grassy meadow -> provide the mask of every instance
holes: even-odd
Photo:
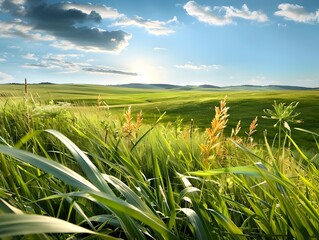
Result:
[[[299,102],[297,112],[301,113],[302,124],[291,125],[317,132],[319,131],[319,90],[228,90],[208,89],[192,90],[127,88],[95,85],[74,85],[36,84],[34,85],[29,85],[28,90],[35,100],[41,104],[48,104],[52,99],[55,103],[62,102],[66,102],[72,104],[67,108],[79,116],[84,115],[90,118],[95,118],[102,115],[106,112],[117,118],[122,116],[129,106],[131,106],[132,113],[137,114],[141,109],[143,112],[144,123],[151,124],[157,120],[157,118],[165,112],[165,117],[160,121],[163,123],[180,124],[184,126],[188,126],[193,118],[194,127],[204,130],[210,125],[211,119],[214,114],[214,107],[218,104],[220,100],[227,96],[230,117],[228,123],[228,128],[225,130],[227,134],[231,134],[231,129],[236,127],[239,120],[241,120],[242,128],[247,130],[252,120],[257,116],[258,118],[258,130],[255,134],[256,139],[263,139],[263,131],[267,128],[269,136],[274,137],[277,131],[272,127],[274,122],[261,118],[264,114],[263,110],[271,108],[275,100],[278,102],[289,103],[294,101]],[[13,102],[21,102],[24,98],[24,85],[1,85],[0,94],[0,104],[11,98]],[[311,136],[298,132],[299,143],[305,146],[314,147]],[[96,110],[100,104],[99,111]]]
[[[89,85],[64,85],[40,84],[28,86],[28,94],[24,93],[24,85],[0,85],[0,239],[315,239],[319,234],[319,156],[319,90],[254,90],[164,89],[139,89]]]

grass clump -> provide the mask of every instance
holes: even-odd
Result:
[[[194,127],[193,122],[184,126],[181,119],[171,124],[161,124],[162,114],[153,125],[144,124],[142,111],[135,118],[129,107],[120,120],[115,120],[108,114],[102,115],[103,110],[98,103],[98,118],[94,120],[75,116],[64,107],[60,108],[53,103],[48,106],[24,104],[19,105],[5,104],[0,117],[1,135],[0,156],[0,238],[9,238],[35,236],[40,239],[230,239],[311,239],[319,235],[319,181],[319,172],[315,161],[316,156],[303,151],[291,134],[294,129],[288,129],[285,122],[297,116],[294,112],[297,104],[290,104],[286,109],[284,104],[273,105],[290,114],[277,119],[279,130],[276,144],[269,144],[268,135],[264,132],[264,142],[256,142],[253,137],[258,128],[256,116],[241,137],[241,121],[232,130],[229,136],[224,132],[230,117],[225,97],[216,108],[209,128],[202,132]],[[317,147],[314,152],[319,150],[318,133],[298,129],[312,135]],[[278,112],[267,110],[268,117],[279,116]],[[48,222],[54,222],[53,227]]]

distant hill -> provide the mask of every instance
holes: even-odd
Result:
[[[224,86],[222,87],[214,85],[207,84],[199,85],[185,85],[163,84],[153,84],[133,83],[127,83],[129,84],[108,85],[110,86],[126,88],[141,89],[147,89],[170,90],[180,90],[189,91],[193,90],[208,91],[223,91],[239,90],[237,91],[244,90],[319,90],[319,87],[312,88],[308,87],[297,86],[283,85],[268,85],[264,86],[258,85],[242,85]],[[36,85],[54,85],[57,83],[45,82],[38,83],[30,83]],[[23,83],[9,83],[9,85],[23,85]],[[82,85],[87,85],[86,83]]]
[[[303,87],[297,86],[281,85],[270,85],[268,86],[269,88],[278,89],[295,90],[302,90],[315,89],[319,89],[319,88],[313,88]]]
[[[281,85],[269,85],[265,86],[255,85],[243,85],[229,86],[221,87],[213,85],[206,84],[197,86],[193,85],[188,85],[180,86],[182,85],[164,84],[150,84],[134,83],[130,83],[128,84],[124,84],[116,85],[114,86],[121,87],[129,88],[148,89],[159,89],[166,90],[164,89],[186,90],[207,90],[205,91],[214,90],[319,90],[319,88],[313,88],[297,86]]]
[[[220,88],[220,87],[213,85],[209,85],[205,84],[203,85],[199,85],[198,88]]]
[[[151,84],[133,83],[128,83],[130,84],[125,84],[115,85],[118,87],[132,88],[149,89],[177,89],[183,87],[179,85],[165,84]]]

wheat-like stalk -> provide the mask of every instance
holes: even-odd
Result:
[[[256,129],[258,125],[257,123],[258,119],[257,115],[251,123],[249,128],[249,132],[245,132],[247,136],[247,141],[250,143],[254,142],[253,141],[253,139],[252,134],[256,132],[257,131]]]
[[[241,129],[241,120],[239,120],[237,124],[235,129],[232,129],[231,136],[231,138],[237,139],[237,136],[239,132]]]
[[[226,105],[227,96],[225,96],[223,100],[220,102],[220,106],[219,107],[215,106],[215,116],[211,123],[211,127],[206,129],[206,132],[208,137],[207,141],[203,144],[200,145],[202,153],[204,157],[204,166],[208,167],[208,162],[209,158],[213,152],[213,151],[220,143],[218,140],[221,138],[224,128],[226,128],[228,120],[228,115],[229,117],[228,110],[229,109]]]
[[[128,139],[130,139],[133,137],[137,138],[139,130],[142,125],[143,120],[143,116],[142,109],[137,116],[136,121],[135,123],[131,111],[131,105],[126,112],[124,114],[125,122],[123,126],[123,131]]]
[[[137,114],[137,119],[136,123],[134,127],[135,135],[136,139],[138,137],[138,133],[141,126],[142,126],[143,116],[142,110],[141,109],[138,115]]]
[[[130,136],[131,136],[134,129],[133,116],[132,118],[131,110],[131,106],[129,106],[127,110],[124,114],[125,122],[123,126],[123,131],[126,135],[126,137],[130,138]]]

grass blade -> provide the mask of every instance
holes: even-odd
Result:
[[[22,150],[16,149],[2,145],[0,145],[0,152],[4,154],[12,156],[30,164],[48,173],[52,174],[63,181],[72,186],[84,190],[99,190],[95,186],[80,175],[79,174],[57,162],[45,158]]]
[[[94,234],[103,236],[99,234],[82,227],[73,224],[63,220],[51,217],[45,216],[21,214],[17,215],[18,214],[10,214],[0,214],[0,237],[6,237],[11,236],[32,234],[49,233],[81,233]],[[116,239],[114,238],[105,236],[105,239]]]
[[[100,202],[106,205],[113,210],[115,210],[122,213],[132,217],[144,223],[149,226],[156,231],[161,234],[161,236],[165,239],[176,239],[176,237],[173,233],[173,232],[169,230],[163,221],[159,218],[152,214],[152,215],[146,212],[141,210],[134,206],[123,200],[107,194],[99,192],[92,192],[88,193],[94,198]]]
[[[203,226],[201,222],[200,218],[195,211],[189,208],[182,208],[178,210],[182,211],[186,216],[187,216],[190,222],[190,223],[194,229],[196,236],[197,239],[207,239],[207,238],[204,227]]]
[[[95,186],[99,189],[104,192],[113,193],[112,191],[106,183],[101,173],[86,155],[69,139],[58,131],[49,129],[50,130],[44,130],[47,132],[53,135],[66,145],[66,146],[77,161],[86,175],[94,185]]]

